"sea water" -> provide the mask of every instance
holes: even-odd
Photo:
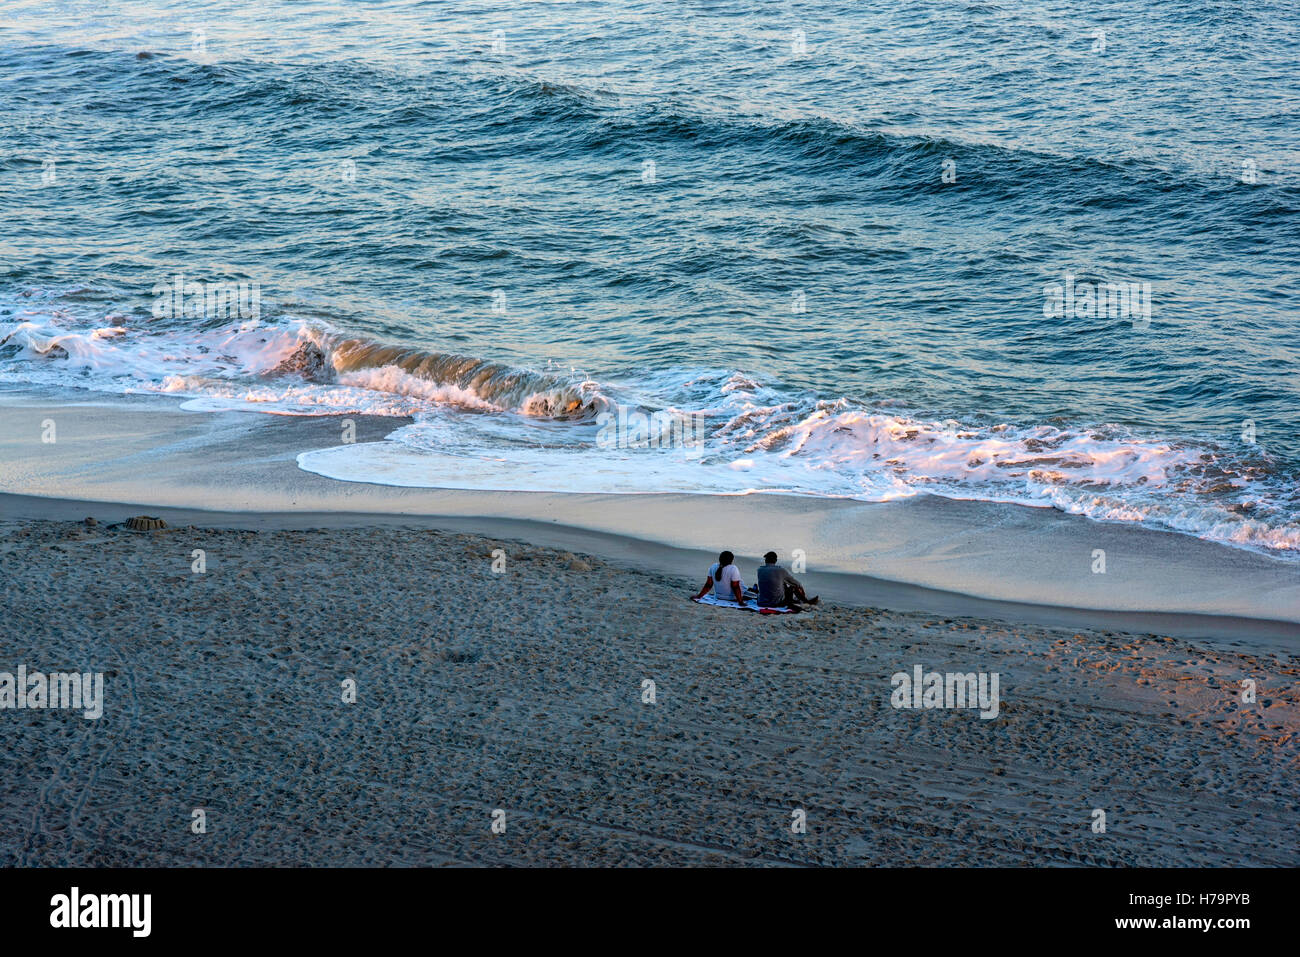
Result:
[[[1295,291],[1300,269],[1300,13],[1291,2],[1137,2],[635,2],[95,3],[10,0],[0,15],[0,389],[38,386],[70,394],[164,393],[195,413],[238,408],[276,414],[394,416],[386,441],[301,451],[300,466],[342,480],[466,488],[735,493],[762,491],[886,500],[926,493],[1034,505],[1183,532],[1287,558],[1300,557],[1300,320]],[[683,442],[608,434],[611,422],[689,423]]]

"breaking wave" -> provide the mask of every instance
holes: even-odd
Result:
[[[1295,475],[1258,445],[1224,445],[1207,437],[1154,435],[1117,424],[1007,422],[968,412],[940,418],[903,410],[896,398],[870,402],[800,393],[729,370],[672,367],[593,380],[579,373],[531,370],[484,358],[348,335],[321,319],[282,318],[185,329],[156,327],[129,315],[109,314],[89,323],[62,308],[35,301],[0,323],[0,380],[122,394],[148,392],[177,396],[191,412],[250,411],[286,415],[366,414],[410,418],[383,441],[303,452],[299,467],[339,480],[407,486],[541,491],[739,494],[764,491],[882,501],[922,494],[1049,507],[1099,520],[1142,523],[1289,558],[1300,558],[1300,494]],[[699,425],[696,445],[602,440],[629,417],[657,413],[688,418]]]
[[[188,396],[198,409],[249,408],[280,414],[372,413],[382,415],[413,415],[433,405],[450,405],[477,411],[512,412],[531,417],[576,420],[593,418],[609,404],[593,383],[515,367],[469,356],[387,344],[345,335],[319,321],[291,320],[265,324],[256,319],[207,331],[136,329],[125,316],[110,317],[105,325],[70,328],[56,309],[0,324],[0,362],[7,378],[32,384],[71,385],[116,393],[159,392]]]

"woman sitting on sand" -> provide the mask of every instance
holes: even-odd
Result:
[[[730,551],[722,551],[719,556],[718,562],[710,566],[705,584],[693,599],[697,601],[705,596],[712,587],[716,598],[734,600],[741,605],[745,605],[744,586],[738,569],[734,563],[734,554]]]

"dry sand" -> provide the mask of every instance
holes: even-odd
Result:
[[[155,533],[13,518],[0,525],[0,668],[105,671],[105,717],[95,722],[69,712],[0,710],[0,865],[195,865],[1297,865],[1300,698],[1295,654],[1228,634],[1203,639],[1038,626],[830,604],[804,615],[766,617],[690,604],[697,576],[675,577],[585,555],[481,536],[396,527],[250,530],[177,527]],[[999,672],[1002,713],[988,722],[972,711],[893,709],[889,676],[917,664],[936,670]],[[1241,680],[1258,681],[1258,702],[1240,702]],[[207,834],[190,833],[193,809],[206,809]],[[791,833],[792,809],[807,811],[807,834]],[[342,703],[341,681],[357,680],[357,702]],[[505,810],[506,833],[491,833],[493,810]],[[206,552],[206,573],[192,573],[193,549]],[[644,679],[655,681],[657,703],[642,703]],[[491,552],[505,551],[505,572],[493,574]],[[1106,812],[1106,833],[1091,830],[1096,808]]]

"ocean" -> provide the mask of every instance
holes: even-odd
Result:
[[[431,487],[609,492],[786,493],[882,501],[924,494],[1031,505],[1182,533],[1300,561],[1300,69],[1300,13],[1292,3],[1160,2],[573,2],[134,3],[7,0],[0,20],[0,386],[104,401],[133,392],[167,395],[196,416],[219,410],[342,417],[337,446],[302,450],[299,466],[339,480]],[[348,442],[342,420],[357,413],[395,417],[384,442]]]

